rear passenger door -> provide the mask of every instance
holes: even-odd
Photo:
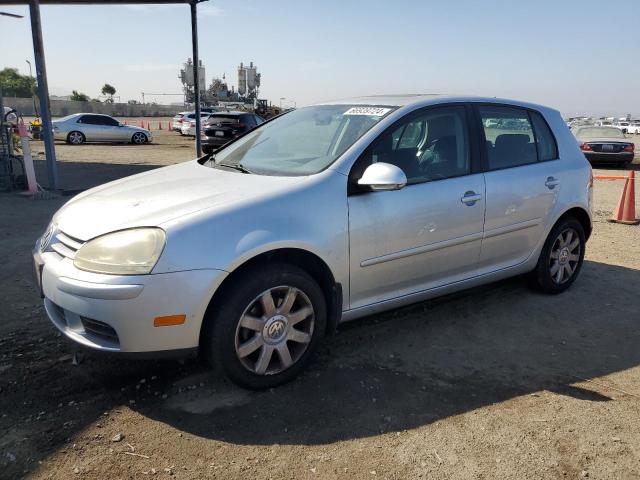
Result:
[[[103,137],[103,133],[99,124],[99,117],[96,115],[91,115],[82,115],[77,122],[80,131],[84,134],[87,141],[102,141]]]
[[[540,240],[561,188],[561,174],[558,170],[558,151],[556,142],[546,122],[540,113],[532,110],[501,105],[483,104],[476,107],[478,121],[484,136],[483,166],[485,171],[486,191],[486,209],[484,231],[478,273],[482,274],[520,264],[528,258]]]

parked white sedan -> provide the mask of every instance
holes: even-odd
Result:
[[[137,144],[145,144],[152,142],[152,135],[149,130],[135,126],[125,125],[112,117],[107,115],[88,113],[78,113],[52,121],[54,138],[74,145],[78,145],[87,142],[123,142]]]
[[[251,388],[269,388],[291,379],[307,365],[324,336],[341,322],[512,276],[527,274],[533,286],[552,295],[568,289],[579,275],[591,229],[592,170],[558,112],[542,106],[492,98],[433,96],[389,96],[351,99],[301,108],[267,121],[209,156],[125,178],[87,191],[70,200],[55,215],[32,252],[48,318],[65,336],[86,347],[108,352],[181,354],[197,350],[238,384]]]

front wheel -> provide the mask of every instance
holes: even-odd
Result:
[[[322,291],[315,280],[302,269],[288,264],[275,264],[249,271],[236,280],[232,288],[226,289],[221,305],[206,321],[203,349],[208,360],[215,368],[221,368],[232,381],[245,388],[256,389],[271,388],[291,380],[305,368],[323,337],[326,327],[326,302]]]
[[[536,268],[530,273],[530,278],[534,286],[546,293],[555,294],[565,291],[576,279],[581,269],[584,258],[586,242],[584,230],[581,223],[573,217],[569,217],[560,221],[551,231],[543,247]]]
[[[137,132],[133,134],[131,141],[134,144],[140,145],[145,144],[148,142],[148,138],[147,138],[146,134],[145,134],[141,132]]]

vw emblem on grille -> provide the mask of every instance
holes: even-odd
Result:
[[[39,247],[41,252],[44,252],[48,246],[50,241],[53,236],[55,228],[52,222],[48,227],[44,234],[41,236]]]

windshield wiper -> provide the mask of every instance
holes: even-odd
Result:
[[[241,163],[235,164],[221,163],[217,163],[216,166],[224,167],[229,168],[248,174],[252,174],[253,172],[249,170],[240,164]]]

